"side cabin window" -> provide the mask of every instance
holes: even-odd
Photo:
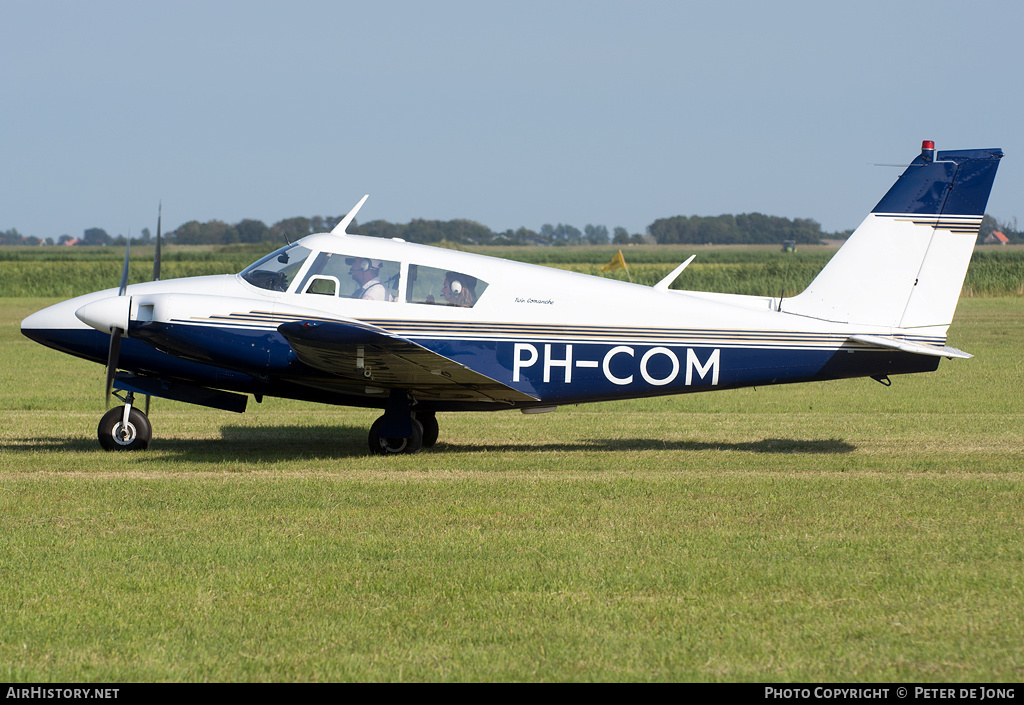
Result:
[[[409,279],[407,293],[407,302],[414,303],[444,305],[470,308],[474,306],[489,284],[471,275],[459,272],[412,264],[409,268]]]
[[[266,290],[282,292],[287,291],[294,278],[298,273],[311,253],[309,249],[299,245],[289,245],[273,252],[245,269],[241,273],[242,278],[252,285]]]
[[[314,294],[366,300],[387,301],[394,301],[397,296],[400,277],[400,266],[398,262],[362,257],[355,257],[337,253],[321,252],[316,255],[297,291],[302,294]]]

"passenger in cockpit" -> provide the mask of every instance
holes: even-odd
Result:
[[[450,271],[446,273],[441,293],[447,303],[452,306],[471,307],[475,304],[475,289],[477,281],[474,277]]]

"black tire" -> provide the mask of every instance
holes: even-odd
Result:
[[[370,428],[368,439],[370,453],[376,455],[411,454],[417,453],[422,447],[423,429],[419,423],[412,423],[413,436],[409,438],[392,438],[380,436],[380,428],[383,423],[384,416],[377,419]]]
[[[416,419],[423,425],[422,444],[423,448],[433,448],[438,438],[439,432],[439,426],[434,412],[417,412]]]
[[[115,407],[106,412],[99,423],[97,431],[99,442],[104,449],[110,451],[125,451],[144,450],[148,448],[152,434],[151,424],[145,414],[133,406],[129,414],[127,427],[122,429],[124,407]]]

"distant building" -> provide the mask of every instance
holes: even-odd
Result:
[[[984,239],[983,244],[998,244],[1005,245],[1009,243],[1009,239],[1000,231],[994,231]]]

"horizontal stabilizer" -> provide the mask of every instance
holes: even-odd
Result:
[[[853,341],[869,345],[885,347],[915,354],[941,357],[966,359],[973,357],[973,355],[948,346],[941,347],[908,341],[889,337],[869,335],[852,335],[849,339]]]
[[[305,320],[281,324],[277,330],[287,339],[301,362],[314,368],[362,385],[387,389],[404,389],[417,398],[438,400],[491,401],[507,403],[537,401],[536,397],[519,391],[413,342],[375,327],[339,321]]]

